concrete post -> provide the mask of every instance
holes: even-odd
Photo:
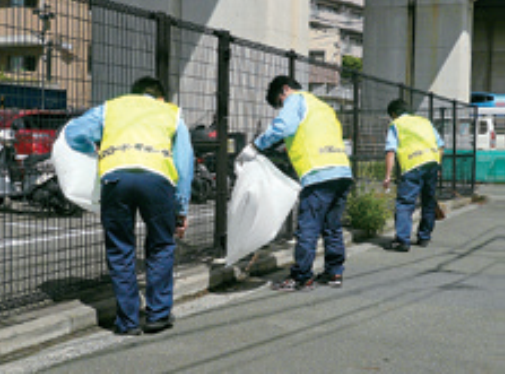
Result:
[[[372,75],[426,91],[432,91],[436,94],[463,101],[469,101],[471,78],[471,49],[473,18],[473,0],[375,0],[366,2],[364,34],[364,72]],[[412,103],[418,107],[428,103]]]

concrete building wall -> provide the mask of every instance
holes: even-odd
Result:
[[[474,28],[474,33],[472,51],[472,91],[484,91],[498,93],[505,93],[505,2],[488,2],[480,0],[475,3]]]
[[[309,55],[312,59],[340,66],[342,62],[342,57],[346,55],[357,57],[362,57],[363,45],[363,22],[364,0],[311,0],[310,27],[310,48]],[[329,104],[336,108],[341,108],[351,101],[352,91],[349,86],[349,80],[341,77],[340,72],[333,68],[311,65],[309,71],[309,82],[308,87],[311,92],[323,99]]]
[[[42,23],[31,7],[12,7],[9,1],[0,0],[0,71],[2,80],[35,87],[62,89],[67,91],[67,105],[72,108],[80,108],[88,105],[91,93],[90,76],[87,63],[90,43],[91,28],[87,4],[77,1],[51,0],[39,1],[38,8],[47,5],[47,11],[54,14],[43,39],[41,35]],[[13,56],[32,56],[36,58],[36,67],[34,71],[8,71],[8,58]],[[50,55],[50,75],[47,74],[48,55]]]
[[[364,72],[385,79],[415,87],[422,90],[431,91],[439,95],[468,102],[470,96],[471,48],[473,21],[473,0],[375,0],[366,2],[365,15]]]
[[[182,5],[182,18],[193,23],[202,24],[212,28],[229,30],[235,36],[282,49],[292,49],[300,54],[307,55],[309,40],[308,34],[309,20],[309,0],[211,0],[183,0]]]
[[[335,0],[311,0],[310,27],[310,51],[324,51],[324,62],[340,64],[342,55],[351,55],[357,57],[362,57],[363,22],[364,0],[345,1]]]
[[[181,6],[182,0],[114,0],[117,2],[136,7],[152,11],[158,11],[166,13],[176,18],[181,18]]]

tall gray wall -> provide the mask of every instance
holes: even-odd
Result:
[[[366,2],[364,34],[364,71],[369,74],[448,97],[464,101],[469,101],[471,81],[471,48],[473,21],[473,0],[374,0]]]
[[[305,0],[183,0],[182,5],[182,15],[183,19],[199,24],[203,24],[213,28],[229,30],[235,36],[283,49],[293,49],[304,55],[308,55],[309,37],[309,22],[310,0]]]
[[[499,93],[505,93],[505,1],[488,1],[478,0],[475,5],[474,30],[472,64],[472,91],[485,91]]]

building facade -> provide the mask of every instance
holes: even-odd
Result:
[[[309,56],[312,60],[341,66],[344,56],[351,56],[360,60],[363,54],[363,36],[364,0],[312,0],[310,16],[310,35]],[[332,69],[314,66],[310,70],[309,90],[338,108],[350,100],[352,94],[345,83],[346,77],[338,74]]]
[[[37,89],[41,91],[54,89],[66,91],[67,103],[67,108],[81,108],[87,105],[90,94],[91,70],[90,56],[91,44],[91,32],[89,7],[86,2],[74,0],[0,0],[0,83],[7,85],[23,85]]]

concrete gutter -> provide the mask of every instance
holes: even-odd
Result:
[[[113,318],[115,311],[115,301],[109,285],[88,291],[84,291],[82,296],[75,300],[67,301],[31,312],[18,315],[13,317],[9,326],[0,328],[0,363],[23,353],[40,345],[99,325],[100,321]],[[174,299],[176,303],[188,298],[197,296],[211,289],[230,283],[242,281],[250,274],[255,275],[267,274],[292,263],[293,259],[293,243],[286,243],[282,245],[273,245],[268,248],[260,250],[256,261],[250,265],[248,260],[227,268],[221,265],[209,266],[201,264],[176,268],[175,280]],[[464,207],[472,202],[470,198],[458,198],[442,204],[447,214],[454,210]],[[352,254],[352,243],[362,237],[364,233],[345,231],[344,236],[348,252]],[[386,225],[384,232],[391,231],[394,227],[394,223],[391,219]],[[320,244],[317,251],[318,256],[323,255],[323,248]],[[416,211],[413,218],[415,222],[419,220],[419,211]]]

